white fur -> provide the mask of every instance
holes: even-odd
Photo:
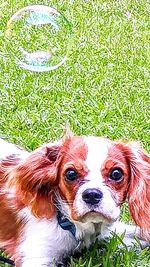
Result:
[[[83,142],[87,145],[88,151],[87,157],[85,163],[88,168],[89,172],[89,174],[86,178],[86,180],[91,181],[96,181],[99,183],[101,179],[101,183],[102,181],[102,177],[100,171],[100,169],[106,159],[108,155],[108,152],[109,142],[107,139],[98,137],[91,136],[87,137],[84,137],[84,138]]]
[[[11,143],[9,143],[4,140],[0,138],[0,160],[2,160],[11,155],[16,155],[21,156],[22,159],[28,156],[29,154],[30,153],[26,151],[15,145]]]
[[[28,208],[25,208],[20,212],[19,216],[27,221],[24,230],[24,234],[21,243],[19,247],[19,252],[22,256],[23,262],[22,266],[25,267],[51,266],[53,266],[54,260],[60,261],[63,257],[68,255],[72,250],[76,248],[77,242],[69,231],[63,230],[58,224],[56,217],[51,220],[35,218],[31,213]]]

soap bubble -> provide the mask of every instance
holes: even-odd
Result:
[[[8,42],[10,53],[14,60],[19,65],[23,68],[31,71],[40,72],[48,71],[53,70],[59,67],[66,61],[69,48],[71,31],[71,25],[65,17],[54,8],[42,5],[31,5],[23,8],[16,12],[8,21],[7,26],[6,37],[8,38]]]

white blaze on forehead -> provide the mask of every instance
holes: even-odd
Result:
[[[84,141],[86,144],[88,149],[86,161],[85,162],[88,168],[89,172],[93,173],[97,174],[96,173],[100,175],[100,171],[101,167],[106,159],[108,155],[108,150],[109,140],[108,140],[104,138],[97,137],[91,136],[87,137],[84,137]],[[90,173],[89,174],[90,176]]]

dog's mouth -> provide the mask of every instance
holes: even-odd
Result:
[[[107,222],[107,223],[115,221],[117,219],[114,219],[110,216],[109,216],[106,214],[102,212],[92,209],[91,210],[83,214],[78,214],[75,212],[72,213],[72,219],[78,221],[85,222],[89,222],[98,223]]]
[[[109,216],[101,212],[94,210],[92,210],[86,213],[82,216],[82,220],[83,222],[87,221],[91,221],[96,223],[103,222],[112,222],[112,218]]]
[[[74,206],[71,210],[71,214],[70,214],[73,220],[79,221],[82,222],[98,222],[111,223],[115,222],[118,218],[120,213],[120,210],[114,208],[108,207],[108,208],[104,206],[105,207],[98,205],[88,205],[88,206],[83,208],[82,205],[79,210],[79,208]]]

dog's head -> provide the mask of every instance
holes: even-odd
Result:
[[[101,222],[112,222],[116,220],[120,213],[120,209],[121,205],[127,197],[131,214],[135,222],[141,227],[146,228],[150,227],[150,156],[144,152],[137,143],[127,143],[111,141],[104,138],[88,136],[89,137],[79,137],[72,134],[67,134],[60,142],[48,144],[33,152],[24,160],[13,169],[11,183],[15,183],[17,189],[17,193],[21,198],[23,203],[31,207],[33,213],[37,216],[51,218],[56,211],[56,206],[60,205],[71,219],[86,222],[86,221]]]

